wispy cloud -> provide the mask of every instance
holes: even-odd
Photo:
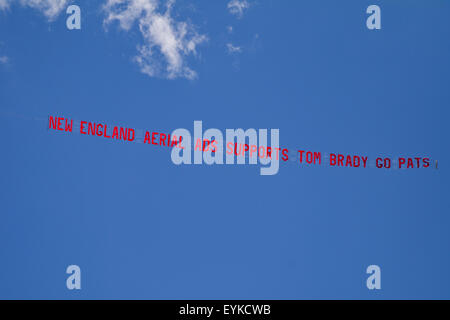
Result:
[[[250,6],[249,2],[246,0],[231,0],[227,5],[229,12],[239,18],[242,18],[245,10],[247,10]]]
[[[9,8],[10,4],[10,0],[0,0],[0,10],[5,10]]]
[[[8,64],[9,62],[9,57],[8,57],[4,55],[2,56],[0,56],[0,64]]]
[[[229,43],[226,44],[227,50],[227,52],[230,54],[238,53],[242,52],[242,48],[238,46],[233,46],[233,44]]]
[[[55,19],[60,13],[66,7],[68,3],[73,0],[0,0],[0,10],[4,10],[9,9],[12,3],[18,3],[22,6],[29,7],[41,11],[50,21]]]
[[[140,71],[150,76],[164,77],[169,79],[180,78],[194,79],[198,74],[187,65],[186,58],[191,55],[196,55],[196,49],[198,45],[206,41],[207,37],[198,33],[193,25],[184,21],[176,21],[172,16],[172,8],[175,2],[174,0],[168,0],[165,5],[164,12],[161,12],[158,0],[108,0],[102,9],[108,14],[104,22],[107,25],[114,21],[118,21],[121,28],[125,30],[130,30],[136,22],[142,35],[144,40],[144,44],[138,46],[138,54],[134,59],[140,67]]]

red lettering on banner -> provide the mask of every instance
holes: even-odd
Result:
[[[127,141],[128,129],[124,128],[121,127],[120,130],[120,134],[119,139],[121,139],[125,141]]]
[[[337,163],[338,161],[338,166],[343,166],[343,164],[344,156],[340,154],[338,154],[338,159]]]
[[[80,134],[85,134],[87,133],[83,131],[85,123],[86,124],[88,123],[85,121],[81,121],[80,126]]]
[[[302,163],[303,161],[303,153],[306,151],[302,150],[298,150],[299,156],[299,162]]]
[[[414,167],[413,162],[411,158],[408,158],[407,168],[413,168]]]
[[[254,156],[253,155],[253,153],[257,152],[257,146],[255,145],[251,145],[250,150],[250,157]]]
[[[68,119],[65,119],[65,132],[70,131],[68,132],[72,132],[73,124],[73,120],[70,120],[70,126],[68,123]]]
[[[249,151],[249,157],[272,158],[272,151],[276,150],[276,160],[289,161],[289,149],[273,148],[264,146],[252,145],[245,143],[238,143],[228,142],[226,145],[226,154],[233,155],[233,143],[234,145],[234,154],[238,156],[245,156]],[[109,135],[106,124],[84,121],[80,121],[80,134],[89,135],[102,136],[106,138],[119,139],[130,142],[135,141],[136,136],[135,129],[114,126],[112,136]],[[169,148],[177,147],[181,149],[185,149],[182,145],[183,137],[157,132],[145,131],[143,143],[171,147]],[[329,165],[333,166],[358,168],[359,167],[367,167],[368,157],[355,155],[339,154],[329,153]],[[432,160],[430,158],[414,157],[398,157],[398,168],[430,168]],[[73,132],[73,120],[61,117],[48,116],[48,128],[55,130],[69,132]],[[299,154],[299,162],[310,164],[321,164],[322,156],[321,152],[316,152],[301,150],[297,150]],[[205,152],[217,152],[218,142],[214,139],[197,139],[194,150]],[[393,162],[391,158],[385,158],[379,157],[375,159],[375,167],[390,169]],[[142,142],[141,137],[138,142]]]
[[[177,137],[176,136],[172,136],[171,145],[169,146],[173,147],[174,145],[177,146]]]
[[[330,155],[330,166],[335,166],[336,164],[336,155],[332,153]]]
[[[118,128],[116,125],[113,130],[113,133],[112,138],[116,138],[117,140],[119,137]]]
[[[399,169],[402,169],[402,166],[406,164],[406,167],[407,169],[412,168],[426,168],[430,167],[430,159],[428,158],[414,157],[416,158],[406,158],[400,157],[399,160]]]
[[[96,127],[96,132],[97,136],[102,136],[103,134],[103,133],[101,130],[99,134],[99,127],[101,127],[103,131],[103,126],[102,124],[98,124]]]
[[[382,168],[383,164],[381,163],[382,159],[381,158],[377,158],[376,161],[376,167],[378,168]]]
[[[210,144],[210,140],[206,139],[203,141],[203,149],[204,153],[205,151],[209,151]]]
[[[184,149],[186,148],[181,145],[183,138],[181,135],[179,138],[178,146],[180,149]]]
[[[61,126],[61,121],[65,119],[64,118],[58,117],[58,121],[57,130],[63,131],[63,128]]]
[[[314,164],[316,164],[317,159],[318,161],[319,166],[321,163],[321,152],[314,152]]]
[[[150,143],[150,135],[149,131],[146,131],[145,137],[144,139],[144,143]]]
[[[135,136],[135,130],[131,128],[129,128],[128,131],[128,141],[132,142],[133,140],[134,142]],[[130,134],[131,132],[131,136],[130,138]]]
[[[233,148],[233,144],[232,142],[228,142],[227,145],[227,149],[226,153],[230,155],[231,154],[233,153],[233,149],[231,148]]]
[[[107,125],[105,125],[104,132],[104,137],[107,138],[111,138],[111,136],[108,136],[107,133]]]
[[[152,135],[152,143],[153,145],[157,145],[157,143],[155,143],[155,134],[158,135],[158,133],[157,132],[153,132]]]
[[[165,146],[165,142],[166,136],[164,133],[160,133],[159,145],[161,145]]]
[[[54,119],[53,116],[49,116],[49,129],[53,129],[56,130],[57,124],[57,120],[56,116]]]
[[[198,138],[196,142],[196,144],[194,150],[194,151],[198,151],[202,150],[202,143],[200,138]]]
[[[282,152],[283,156],[282,159],[283,161],[287,161],[289,157],[288,156],[288,149],[283,149]]]
[[[217,140],[213,140],[211,143],[211,147],[212,146],[211,152],[215,153],[217,150],[217,145],[218,147],[217,143]]]
[[[264,158],[266,153],[265,147],[264,146],[260,146],[258,149],[258,157],[260,158]]]
[[[364,169],[366,167],[367,159],[369,157],[357,156],[353,156],[349,155],[345,156],[341,154],[337,154],[331,153],[329,157],[330,159],[329,165],[331,166],[335,166],[356,167],[360,167],[361,165],[361,160],[363,164]],[[315,154],[313,159],[319,159],[319,165],[321,162],[321,157],[320,153],[316,156]],[[345,165],[344,162],[344,158],[345,160]]]
[[[88,125],[88,135],[95,135],[96,131],[96,127],[95,123],[93,123],[89,122]]]
[[[361,157],[362,161],[363,159],[363,164],[364,168],[366,168],[366,164],[368,157]]]
[[[51,129],[68,132],[72,132],[73,124],[73,120],[72,120],[66,119],[62,117],[57,117],[49,116],[49,129]],[[63,129],[62,125],[62,121],[65,121],[65,125]]]

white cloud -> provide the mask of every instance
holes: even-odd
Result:
[[[25,6],[29,6],[29,7],[42,11],[47,18],[52,19],[56,18],[60,13],[62,10],[66,8],[69,1],[70,0],[20,0],[21,4]]]
[[[137,21],[141,33],[144,39],[144,44],[138,46],[138,55],[134,58],[142,72],[150,76],[154,76],[163,77],[171,79],[182,77],[190,79],[194,79],[197,75],[195,71],[189,68],[186,63],[187,56],[192,55],[196,55],[196,46],[207,40],[206,36],[198,34],[190,23],[181,21],[175,21],[171,14],[171,10],[175,0],[167,0],[164,14],[158,10],[160,6],[158,0],[107,0],[106,4],[102,8],[107,14],[104,24],[108,24],[114,21],[118,21],[121,28],[125,30],[130,30]]]
[[[242,18],[243,15],[245,10],[249,8],[250,6],[249,2],[246,0],[232,0],[228,3],[227,7],[230,13],[238,17],[238,18]]]
[[[228,43],[226,44],[227,50],[229,54],[238,53],[242,52],[242,48],[238,46],[234,46],[230,43]]]
[[[50,20],[55,19],[71,0],[0,0],[0,10],[8,9],[13,2],[18,2],[20,5],[29,7],[40,11]]]
[[[9,8],[10,4],[10,1],[12,0],[0,0],[0,10],[5,10]]]
[[[9,60],[10,59],[6,56],[0,56],[0,64],[8,64]]]

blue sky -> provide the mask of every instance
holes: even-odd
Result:
[[[226,1],[176,1],[167,6],[167,1],[142,1],[146,9],[127,7],[128,2],[108,7],[106,1],[5,1],[0,0],[0,133],[2,140],[0,195],[0,298],[49,298],[202,299],[403,298],[450,298],[449,216],[448,125],[450,94],[449,1],[363,1],[359,0],[251,1],[241,12]],[[283,162],[277,176],[259,176],[259,166],[176,166],[171,162],[169,149],[47,131],[48,114],[166,132],[179,128],[193,129],[193,120],[202,120],[204,128],[279,128],[281,144],[293,148],[367,155],[371,160],[378,156],[429,156],[440,161],[440,170],[396,170],[308,167]],[[366,287],[366,268],[373,263],[382,267],[382,290],[370,292]],[[66,266],[78,264],[82,271],[82,291],[66,289]],[[382,30],[366,29],[366,8],[375,3],[382,9]],[[67,30],[65,8],[72,3],[81,7],[81,30]]]

